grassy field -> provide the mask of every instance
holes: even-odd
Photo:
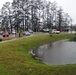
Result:
[[[3,41],[14,39],[11,37],[2,37],[1,39],[0,37],[0,42]]]
[[[58,65],[60,66],[46,65],[44,64],[38,60],[32,57],[28,52],[32,49],[39,46],[47,43],[52,42],[57,40],[68,39],[74,36],[74,34],[57,34],[59,35],[54,35],[51,37],[48,35],[43,35],[30,37],[23,39],[13,41],[5,43],[0,43],[0,75],[76,75],[76,67],[75,63],[73,66],[72,64],[68,65]]]

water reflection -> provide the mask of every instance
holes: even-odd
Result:
[[[75,64],[76,62],[76,42],[72,42],[64,40],[60,41],[58,41],[51,44],[46,44],[48,45],[41,46],[38,48],[34,50],[34,54],[35,53],[37,57],[41,58],[44,63],[47,64],[55,65],[66,64]]]

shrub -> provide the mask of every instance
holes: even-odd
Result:
[[[69,40],[71,41],[76,41],[76,36],[74,36],[74,37]]]
[[[0,43],[2,40],[2,38],[0,38]]]

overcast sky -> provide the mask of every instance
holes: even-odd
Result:
[[[73,19],[73,23],[76,23],[76,8],[75,10],[76,4],[76,0],[46,0],[48,1],[52,1],[50,2],[56,1],[58,5],[58,6],[62,6],[62,7],[64,11],[65,12],[69,14],[72,18]],[[10,2],[14,1],[12,0],[1,0],[0,3],[0,9],[4,3],[9,1]]]
[[[50,0],[48,1],[53,1],[51,2],[56,1],[58,5],[58,6],[62,6],[62,7],[64,11],[65,12],[69,14],[72,18],[73,19],[73,23],[75,23],[76,25],[76,8],[75,10],[76,6],[76,0]]]

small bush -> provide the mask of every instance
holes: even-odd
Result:
[[[2,38],[0,38],[0,43],[2,40]]]
[[[74,37],[69,40],[71,41],[76,41],[76,36],[74,36]]]

